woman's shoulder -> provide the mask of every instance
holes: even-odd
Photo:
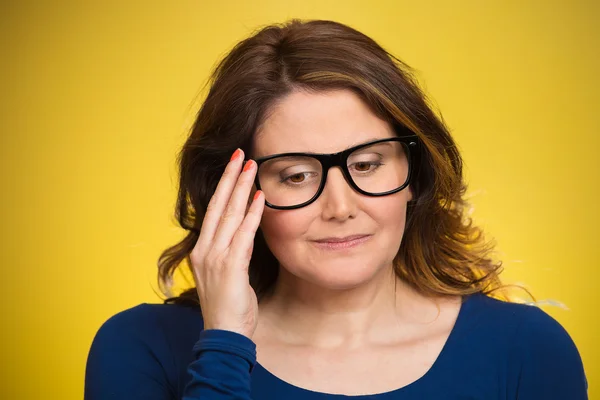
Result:
[[[496,381],[498,376],[506,377],[508,393],[518,393],[520,398],[563,398],[584,399],[587,388],[587,383],[581,357],[573,340],[565,328],[552,316],[536,305],[503,301],[480,293],[466,297],[453,332],[452,368],[457,368],[456,360],[460,359],[467,372],[478,371],[480,376],[490,376],[485,385],[491,385]],[[489,371],[487,375],[482,371]]]
[[[467,311],[468,316],[471,324],[475,324],[488,325],[505,333],[513,332],[522,338],[529,339],[533,338],[543,341],[547,340],[552,341],[571,341],[570,337],[566,330],[556,319],[533,303],[520,303],[510,302],[498,299],[481,294],[476,294],[466,301],[466,304],[472,306]]]
[[[199,307],[194,307],[189,305],[171,304],[162,303],[158,304],[154,303],[142,303],[137,305],[123,310],[116,313],[103,322],[96,335],[102,337],[123,337],[123,335],[143,339],[143,338],[150,339],[154,336],[171,336],[179,332],[189,330],[199,332],[202,327],[202,319]]]
[[[86,365],[86,393],[93,398],[112,398],[116,392],[123,394],[122,398],[126,398],[125,393],[139,395],[142,387],[149,394],[143,398],[166,398],[159,395],[170,396],[174,393],[181,393],[186,380],[186,367],[192,360],[194,343],[198,340],[203,325],[199,308],[174,304],[155,304],[143,303],[116,313],[103,322],[93,338]]]
[[[191,350],[198,338],[203,326],[201,315],[199,308],[174,304],[160,304],[142,303],[116,313],[103,322],[94,337],[90,351],[90,357],[102,355],[101,357],[112,354],[119,358],[126,356],[142,358],[148,356],[161,359],[182,356],[186,356]]]
[[[575,382],[573,386],[580,388],[587,385],[581,357],[573,339],[562,324],[542,309],[535,305],[509,302],[479,294],[466,302],[468,306],[465,325],[482,338],[482,345],[490,347],[496,345],[495,354],[503,353],[508,357],[508,362],[516,371],[520,371],[519,382],[524,383],[546,379],[556,379],[560,382],[570,381]]]
[[[510,302],[487,296],[483,294],[475,294],[466,299],[463,305],[463,329],[467,331],[485,332],[490,335],[488,338],[500,337],[509,338],[510,342],[506,343],[512,347],[523,346],[531,348],[543,348],[556,347],[574,349],[574,342],[564,327],[553,317],[535,304]]]

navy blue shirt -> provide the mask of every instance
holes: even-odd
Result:
[[[353,399],[360,400],[465,399],[574,400],[587,399],[587,383],[580,355],[571,338],[559,323],[539,308],[533,306],[503,302],[477,293],[465,298],[454,326],[439,356],[426,374],[409,385],[385,393],[353,396],[321,393],[294,386],[278,378],[256,362],[256,346],[249,338],[232,332],[220,330],[204,330],[200,308],[173,304],[142,304],[117,314],[103,324],[92,343],[87,362],[85,381],[85,400],[114,399],[168,400],[173,399],[221,400],[230,399],[249,400],[320,400]]]

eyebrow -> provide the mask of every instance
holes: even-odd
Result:
[[[295,153],[318,154],[332,154],[341,152],[357,146],[375,141],[385,139],[389,139],[380,137],[378,138],[372,137],[368,139],[363,141],[353,143],[347,146],[341,150],[330,153],[322,153],[303,151],[300,150],[283,152],[277,152],[265,155],[260,156],[255,158],[256,159],[268,157],[275,155],[282,155]]]
[[[370,138],[370,139],[363,141],[359,143],[355,142],[355,143],[349,146],[342,150],[340,151],[344,151],[351,148],[364,144],[376,141],[379,140],[386,139],[388,138]]]

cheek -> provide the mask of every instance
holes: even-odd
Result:
[[[384,199],[391,201],[386,201],[373,209],[378,215],[378,220],[382,222],[383,225],[394,226],[403,226],[405,222],[406,216],[407,205],[406,200],[402,199]]]
[[[302,238],[308,230],[310,221],[312,220],[312,216],[307,213],[307,208],[295,210],[281,210],[265,209],[260,226],[266,241],[274,254],[277,258],[282,247],[289,245],[294,241]]]
[[[375,220],[380,232],[379,233],[384,236],[381,244],[389,246],[396,250],[400,245],[403,235],[406,223],[406,219],[407,201],[406,196],[393,196],[386,197],[377,200],[370,209],[370,214],[373,220]]]

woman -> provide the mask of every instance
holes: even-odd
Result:
[[[174,271],[185,259],[194,275],[196,287],[160,305],[145,304],[117,314],[101,327],[90,350],[86,373],[86,399],[339,399],[587,399],[587,384],[580,356],[569,335],[555,320],[536,307],[506,302],[488,295],[501,297],[500,264],[491,260],[492,247],[466,217],[461,158],[448,130],[433,112],[409,73],[409,68],[364,35],[344,25],[328,21],[295,22],[268,27],[238,44],[215,70],[209,93],[180,156],[180,185],[177,213],[181,226],[189,232],[185,240],[162,253],[159,276],[166,294]]]

